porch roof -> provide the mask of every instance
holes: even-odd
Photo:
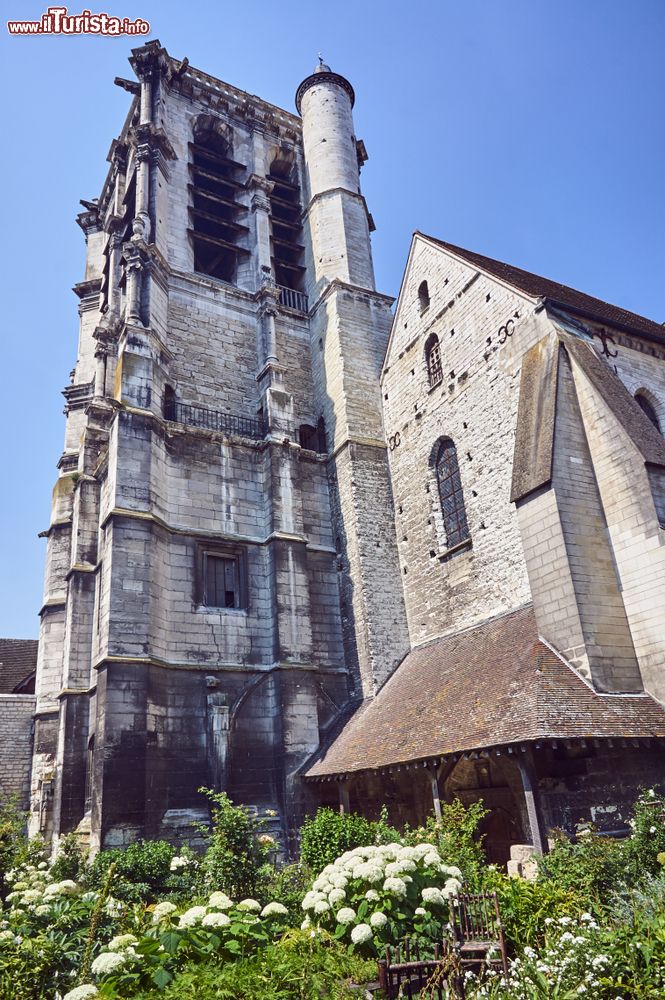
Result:
[[[647,694],[599,694],[539,637],[532,606],[525,606],[412,650],[375,697],[360,704],[303,769],[306,779],[318,780],[476,750],[548,739],[583,739],[596,738],[637,739],[665,737],[665,708]]]

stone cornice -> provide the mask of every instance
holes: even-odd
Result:
[[[74,285],[72,289],[79,299],[83,300],[94,296],[98,296],[101,290],[102,284],[102,277],[83,281]]]
[[[278,670],[295,670],[313,672],[320,674],[348,674],[346,666],[329,667],[320,665],[305,661],[279,661],[268,664],[262,664],[227,661],[216,663],[208,662],[171,661],[152,656],[135,657],[130,655],[126,656],[111,654],[107,654],[100,657],[93,665],[93,669],[99,670],[108,665],[136,664],[174,670],[184,670],[198,672],[238,671],[246,674],[253,673],[258,675]]]

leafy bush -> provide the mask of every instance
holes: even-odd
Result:
[[[543,946],[548,925],[559,917],[577,917],[583,912],[586,900],[552,882],[527,881],[521,878],[509,877],[492,867],[485,869],[482,891],[497,891],[502,920],[507,942],[515,953],[525,946],[538,947]]]
[[[665,797],[656,793],[653,788],[641,793],[635,804],[631,821],[631,835],[623,844],[623,860],[625,867],[625,878],[628,883],[637,884],[645,879],[659,875],[662,871],[663,863],[658,856],[665,853]]]
[[[340,813],[328,807],[318,809],[314,817],[308,817],[301,828],[300,839],[301,861],[318,875],[326,865],[331,864],[346,851],[374,842],[374,833],[371,823],[363,817],[354,813]]]
[[[580,831],[576,844],[569,840],[565,833],[556,830],[554,837],[554,843],[549,853],[538,860],[538,879],[550,882],[562,889],[573,891],[591,901],[599,900],[616,887],[623,865],[623,854],[620,842],[598,835],[591,827]]]
[[[85,886],[94,889],[101,888],[110,866],[115,865],[114,896],[128,902],[151,901],[167,893],[191,890],[192,879],[185,874],[172,871],[171,866],[177,852],[172,845],[164,841],[138,841],[123,849],[117,848],[100,851],[84,874]],[[191,867],[196,868],[192,859]]]
[[[264,896],[282,904],[287,908],[291,926],[300,924],[302,917],[301,902],[312,881],[312,872],[302,864],[294,864],[272,870],[263,887]]]
[[[87,852],[83,848],[79,837],[74,833],[69,833],[60,839],[56,858],[51,867],[51,875],[54,881],[69,879],[76,881],[83,877],[87,859]]]
[[[10,891],[11,879],[7,880],[6,876],[8,872],[29,861],[39,862],[44,860],[44,846],[41,838],[34,838],[28,841],[26,828],[27,822],[27,813],[20,808],[17,796],[12,796],[0,806],[0,899]]]
[[[425,825],[407,833],[404,839],[406,843],[428,842],[434,845],[443,858],[455,858],[455,863],[461,870],[465,883],[472,892],[480,889],[483,867],[487,863],[482,845],[483,838],[479,833],[479,827],[488,813],[482,801],[478,801],[467,807],[457,798],[450,803],[442,803],[442,815],[439,821],[433,816],[429,817]]]
[[[318,1000],[322,997],[338,1000],[360,996],[359,990],[350,988],[348,983],[363,983],[376,977],[376,962],[363,960],[322,932],[313,939],[308,932],[289,931],[281,940],[250,959],[222,965],[212,964],[189,966],[176,976],[164,992],[157,995],[164,1000],[198,1000],[202,997],[214,997],[227,1000]],[[135,1000],[156,996],[152,992],[139,995]]]
[[[273,869],[265,863],[274,845],[272,838],[265,834],[262,822],[243,806],[235,806],[226,793],[218,793],[202,788],[201,792],[207,796],[211,804],[212,829],[202,828],[202,832],[208,839],[208,846],[198,873],[198,887],[205,893],[217,888],[236,898],[251,895],[264,895],[265,884]]]
[[[399,941],[406,933],[427,939],[437,939],[449,916],[449,900],[457,894],[461,885],[459,868],[445,865],[433,844],[425,843],[410,847],[397,844],[359,847],[345,853],[333,863],[325,867],[301,903],[307,915],[301,928],[307,929],[313,925],[329,930],[339,939],[344,939],[368,952],[381,952],[384,944]]]

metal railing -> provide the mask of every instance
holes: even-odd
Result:
[[[308,310],[308,297],[305,293],[283,286],[279,286],[280,293],[279,298],[280,304],[288,308],[307,313]]]
[[[208,409],[167,399],[164,404],[164,418],[168,421],[173,421],[205,429],[257,439],[261,439],[265,436],[266,430],[264,421],[260,418],[251,418]]]

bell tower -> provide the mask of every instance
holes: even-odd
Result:
[[[370,244],[371,219],[359,185],[360,166],[365,157],[363,144],[356,139],[352,113],[355,97],[351,83],[322,63],[299,86],[295,102],[303,120],[306,196],[305,222],[312,361],[316,401],[324,418],[330,458],[328,468],[340,584],[346,661],[353,668],[362,697],[372,697],[409,648],[392,511],[392,500],[381,406],[379,379],[392,319],[390,310],[392,299],[376,291]]]

